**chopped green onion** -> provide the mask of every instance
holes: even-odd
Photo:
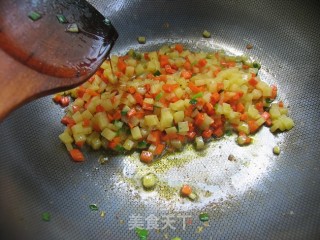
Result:
[[[273,100],[269,98],[267,98],[265,99],[266,103],[268,103],[269,104],[273,102]]]
[[[170,240],[183,240],[179,237],[175,237]]]
[[[142,36],[139,36],[137,39],[138,43],[143,44],[147,43],[146,42],[146,37]]]
[[[90,204],[89,207],[91,211],[98,211],[98,206],[95,204]]]
[[[195,105],[197,102],[197,100],[193,98],[192,98],[189,103],[193,105]]]
[[[138,148],[145,149],[143,148],[147,148],[148,144],[147,142],[143,140],[144,141],[140,141],[138,144]]]
[[[65,16],[61,14],[57,14],[56,16],[59,22],[62,23],[68,23],[68,21]]]
[[[161,73],[158,69],[156,72],[155,71],[153,75],[156,76],[160,76],[161,74]]]
[[[36,21],[40,19],[42,17],[41,14],[35,11],[30,11],[32,12],[29,12],[28,16],[32,21]]]
[[[125,148],[123,146],[119,145],[118,144],[115,148],[116,151],[120,152],[124,152],[125,150]]]
[[[199,98],[203,96],[203,94],[204,93],[200,92],[196,94],[191,98],[194,99]]]
[[[209,220],[209,217],[207,213],[201,213],[199,216],[200,221],[205,222]]]
[[[103,22],[107,25],[110,25],[111,23],[111,21],[109,19],[105,18]]]
[[[273,153],[277,155],[281,154],[280,153],[280,147],[279,146],[275,146],[273,149]]]
[[[126,116],[128,111],[121,111],[121,115]]]
[[[141,240],[147,240],[147,239],[149,232],[147,229],[145,229],[137,227],[136,229],[135,227],[135,231],[137,235],[140,239]]]
[[[232,134],[232,130],[228,129],[225,133],[227,136],[231,136]]]
[[[135,59],[140,60],[142,56],[141,55],[141,54],[137,52],[132,49],[130,49],[128,53],[128,55],[134,58]]]
[[[42,220],[44,221],[48,221],[46,222],[50,221],[51,217],[51,214],[49,212],[46,212],[42,213]]]
[[[204,30],[202,34],[204,36],[202,37],[209,38],[211,37],[211,33],[209,31],[205,30]]]
[[[156,186],[157,180],[157,178],[155,174],[151,173],[148,174],[142,177],[142,184],[144,188],[148,189],[152,189]]]
[[[155,100],[158,101],[162,98],[163,94],[163,92],[160,92],[160,93],[156,95]]]
[[[255,61],[254,60],[253,64],[252,64],[254,68],[260,69],[261,68],[261,64]]]
[[[71,23],[73,24],[69,24],[66,29],[67,32],[78,33],[79,31],[79,29],[76,23]]]

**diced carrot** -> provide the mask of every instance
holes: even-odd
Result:
[[[235,67],[236,63],[233,61],[229,61],[228,63],[227,61],[227,66],[230,67]]]
[[[236,107],[236,111],[242,113],[244,113],[245,108],[243,104],[242,103],[238,103]]]
[[[241,114],[240,119],[242,121],[246,121],[247,119],[248,118],[246,113],[242,113],[244,114]]]
[[[101,132],[101,130],[98,124],[93,124],[93,126],[92,126],[94,130],[94,131],[99,132]]]
[[[63,97],[62,97],[60,101],[60,105],[63,107],[65,107],[69,105],[70,101],[69,97],[65,96]]]
[[[272,121],[271,118],[268,118],[265,123],[267,126],[271,126],[272,125]]]
[[[183,50],[183,45],[181,44],[176,44],[175,46],[175,50],[177,50],[180,54]]]
[[[192,190],[191,186],[190,186],[186,184],[182,186],[180,191],[182,196],[186,196],[185,197],[189,196],[192,192]]]
[[[251,120],[249,120],[248,122],[249,130],[250,128],[250,133],[252,133],[256,132],[259,128],[259,127],[256,122],[257,121]]]
[[[82,98],[86,90],[83,86],[81,86],[77,88],[77,96],[80,98]]]
[[[250,68],[248,65],[242,65],[242,67],[245,71],[246,70]]]
[[[149,84],[145,84],[145,86],[144,86],[146,90],[146,92],[149,92],[151,88],[151,85]]]
[[[121,138],[118,136],[116,137],[115,137],[109,142],[108,147],[112,149],[113,149],[121,142]]]
[[[152,162],[153,158],[153,156],[152,152],[148,151],[142,151],[140,155],[140,160],[143,162],[148,163]]]
[[[190,70],[192,69],[192,65],[191,65],[190,61],[186,61],[183,66],[185,68],[183,69]]]
[[[127,66],[123,59],[119,58],[118,61],[117,66],[118,70],[122,72],[122,73],[126,73],[125,72]]]
[[[171,102],[173,103],[179,101],[180,99],[176,96],[175,96],[171,98],[170,101]]]
[[[136,110],[133,108],[131,109],[127,112],[127,115],[129,118],[134,116],[136,114]]]
[[[211,98],[212,99],[210,99],[212,104],[214,104],[218,102],[219,102],[220,98],[220,94],[218,92],[214,92],[213,94],[212,92]]]
[[[270,114],[267,112],[265,112],[261,114],[261,117],[265,119],[266,120],[270,118]]]
[[[164,84],[162,87],[162,88],[165,92],[170,93],[175,90],[175,89],[179,87],[179,84]]]
[[[142,107],[143,103],[143,97],[140,93],[136,92],[135,92],[133,96],[135,98],[136,102],[140,104]]]
[[[159,155],[164,151],[165,147],[165,145],[164,144],[160,144],[160,143],[156,145],[156,148],[154,152],[155,155]]]
[[[53,99],[54,102],[56,103],[60,103],[62,98],[63,97],[59,94],[56,94]]]
[[[224,84],[222,82],[218,82],[217,85],[217,92],[219,92],[224,89]]]
[[[211,137],[213,133],[214,132],[210,129],[207,129],[202,132],[202,137],[206,138],[207,139]]]
[[[247,82],[252,86],[256,86],[258,83],[258,81],[253,77]]]
[[[263,112],[264,111],[263,106],[263,102],[259,102],[255,104],[255,108],[260,112]]]
[[[206,104],[205,102],[204,109],[207,113],[209,115],[213,115],[215,112],[212,104],[208,102]]]
[[[217,77],[218,73],[222,70],[221,69],[217,69],[213,72],[213,76],[216,77]]]
[[[149,55],[148,53],[144,53],[144,56],[145,60],[149,61],[150,60]]]
[[[121,112],[122,111],[118,110],[114,112],[116,113],[113,114],[113,119],[116,120],[120,120],[121,118]]]
[[[187,133],[187,137],[190,139],[194,139],[196,135],[196,132],[194,131],[190,131]]]
[[[194,131],[195,128],[193,123],[192,122],[188,122],[189,131]]]
[[[278,90],[276,85],[271,85],[272,90],[271,99],[275,99],[277,95],[277,90]]]
[[[82,126],[85,127],[86,127],[90,126],[91,122],[89,119],[83,119],[83,121]]]
[[[204,121],[204,114],[202,113],[198,113],[195,118],[195,123],[194,121],[195,125],[200,126]]]
[[[99,105],[96,106],[96,112],[104,112],[105,110],[103,106],[99,104]]]
[[[193,82],[189,82],[188,86],[191,90],[192,92],[197,93],[198,93],[203,91],[203,88],[196,86]]]
[[[69,151],[70,154],[73,160],[77,162],[81,162],[84,161],[84,156],[80,150],[78,149],[73,149]]]
[[[78,141],[74,143],[76,144],[75,145],[81,148],[82,146],[83,148],[83,146],[85,142],[86,141]]]
[[[146,110],[151,111],[153,110],[153,104],[148,103],[144,102],[143,101],[142,108]]]
[[[161,68],[162,67],[166,67],[164,66],[169,65],[169,57],[166,55],[160,55],[159,58]]]
[[[281,108],[284,107],[284,104],[281,100],[278,104],[280,108],[281,106]]]
[[[130,85],[127,89],[127,90],[130,94],[134,94],[136,91],[135,87],[131,86]]]
[[[72,107],[72,112],[75,113],[80,110],[80,106],[74,105]]]
[[[192,73],[189,71],[183,70],[181,73],[181,77],[185,78],[186,79],[190,79],[192,77]]]
[[[207,62],[207,60],[205,59],[201,59],[198,61],[198,65],[201,67],[202,67],[206,66]]]
[[[97,96],[100,94],[91,89],[86,89],[85,92],[90,95],[93,96]]]
[[[170,74],[173,74],[177,71],[171,67],[173,66],[170,66],[168,63],[166,66],[165,64],[165,71]]]
[[[217,137],[222,137],[224,133],[223,128],[221,127],[219,128],[218,128],[214,130],[212,135],[216,136]]]
[[[71,117],[65,116],[61,119],[61,123],[63,123],[65,125],[75,125],[76,123]]]

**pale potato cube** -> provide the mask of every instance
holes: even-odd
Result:
[[[101,135],[106,138],[106,139],[110,141],[115,137],[116,137],[117,133],[113,131],[108,128],[106,128],[102,131]]]
[[[163,109],[161,110],[160,127],[163,129],[167,128],[172,126],[173,120],[173,116],[170,111],[169,109]]]
[[[137,126],[131,129],[131,134],[134,140],[138,140],[142,138],[142,135],[139,127]]]
[[[184,100],[181,100],[181,99],[173,103],[170,103],[170,108],[174,111],[180,111],[185,109],[185,107]]]
[[[176,127],[172,126],[174,127],[166,128],[165,130],[167,134],[170,134],[177,133],[177,131]]]
[[[187,121],[183,121],[185,122],[178,122],[178,129],[179,133],[186,132],[190,131],[189,130],[189,125]]]
[[[78,111],[72,115],[73,120],[77,123],[79,123],[79,122],[83,121],[83,118],[81,113],[79,112],[81,111]]]
[[[174,113],[173,116],[175,123],[178,123],[183,121],[184,119],[184,111],[178,111]]]
[[[64,131],[63,133],[59,135],[59,139],[65,144],[71,143],[73,142],[73,138],[67,133],[69,132]]]
[[[147,126],[157,126],[159,123],[158,117],[155,115],[147,115],[144,117],[145,123]]]
[[[132,140],[128,139],[127,138],[123,145],[124,148],[129,151],[130,150],[133,148],[134,144],[134,142]]]

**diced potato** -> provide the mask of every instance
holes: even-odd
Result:
[[[132,140],[128,139],[127,138],[123,145],[124,148],[129,151],[130,150],[133,148],[134,144],[134,142]]]
[[[85,134],[75,134],[77,135],[73,135],[73,137],[76,143],[79,142],[85,142],[86,141],[86,137]]]
[[[173,120],[173,116],[170,111],[169,109],[163,109],[161,110],[160,127],[163,129],[167,128],[172,126]]]
[[[181,87],[179,87],[175,89],[174,92],[178,98],[181,98],[183,96],[184,92]]]
[[[250,105],[248,109],[248,116],[253,119],[258,119],[260,116],[259,111],[252,105]]]
[[[83,119],[83,118],[81,113],[79,112],[81,111],[78,111],[72,115],[72,117],[76,123],[78,123],[84,120]]]
[[[204,148],[204,141],[202,137],[203,136],[199,136],[195,138],[196,149],[199,149],[197,150]]]
[[[133,66],[127,66],[125,71],[125,75],[129,77],[132,77],[134,75],[135,69]]]
[[[147,115],[143,118],[145,119],[145,124],[148,126],[157,126],[159,123],[158,117],[155,115]]]
[[[250,132],[250,131],[249,127],[247,123],[241,122],[238,126],[237,130],[240,132],[242,132],[248,135]]]
[[[178,111],[174,113],[173,116],[175,123],[178,123],[183,121],[184,119],[184,111]]]
[[[65,144],[71,143],[73,142],[73,138],[65,131],[63,133],[59,135],[59,139]]]
[[[170,103],[170,108],[174,111],[180,111],[185,109],[185,107],[184,100],[181,100],[181,99],[173,103]]]
[[[102,131],[101,135],[106,138],[106,139],[110,141],[115,137],[116,137],[117,133],[113,131],[108,128],[106,128]]]
[[[83,119],[87,119],[90,120],[93,116],[89,110],[84,110],[86,111],[82,112],[82,117]]]
[[[73,135],[82,134],[83,132],[83,128],[82,123],[77,123],[77,124],[71,127],[72,133]]]
[[[131,129],[131,134],[134,140],[138,140],[142,138],[142,135],[139,127],[137,126]]]
[[[95,150],[97,150],[101,148],[102,144],[102,143],[99,137],[95,138],[93,138],[91,142],[91,147]]]
[[[174,127],[166,128],[165,130],[167,134],[172,134],[177,133],[177,131],[176,127],[172,126]]]
[[[143,101],[146,103],[150,104],[154,104],[154,99],[152,98],[145,98]]]
[[[188,132],[189,130],[189,125],[187,121],[183,122],[178,122],[178,129],[179,133],[184,132]]]

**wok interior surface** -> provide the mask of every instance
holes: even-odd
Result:
[[[247,54],[262,63],[261,78],[268,83],[277,83],[279,90],[278,98],[290,107],[290,116],[295,120],[295,126],[291,131],[274,136],[265,128],[256,136],[256,144],[241,149],[234,142],[235,137],[213,142],[204,154],[192,155],[193,161],[167,172],[167,176],[186,175],[184,180],[201,182],[201,176],[205,174],[215,187],[211,198],[204,204],[193,204],[140,196],[124,177],[139,166],[139,160],[129,156],[114,156],[105,151],[94,152],[85,148],[86,162],[79,164],[72,162],[57,136],[65,129],[59,121],[65,113],[47,97],[39,99],[17,110],[0,125],[0,152],[1,162],[0,175],[1,239],[139,239],[130,227],[135,216],[146,225],[146,218],[152,215],[159,219],[159,228],[163,227],[162,220],[171,213],[175,229],[167,228],[158,230],[150,229],[149,239],[170,239],[176,236],[186,239],[317,239],[320,235],[320,131],[318,125],[320,102],[319,98],[320,78],[318,67],[320,58],[319,5],[316,1],[186,1],[179,0],[131,1],[101,1],[91,0],[92,4],[102,13],[110,19],[119,33],[119,38],[112,53],[124,53],[131,48],[153,50],[167,42],[180,42],[195,50],[223,48],[234,54]],[[206,211],[210,217],[209,226],[204,226],[197,215]],[[231,152],[240,159],[235,168],[226,158]],[[272,155],[272,146],[277,143],[281,146],[282,153],[277,157]],[[137,36],[147,36],[147,44],[143,46],[136,43]],[[41,214],[47,211],[52,215],[50,222],[42,221]],[[209,39],[202,39],[203,29],[209,30],[213,36]],[[107,164],[99,165],[98,159],[101,155],[109,157]],[[98,204],[99,211],[90,211],[89,204]],[[187,216],[187,221],[184,229],[181,216]],[[244,47],[249,43],[254,46],[250,51]],[[100,216],[101,211],[105,211],[105,217]]]

